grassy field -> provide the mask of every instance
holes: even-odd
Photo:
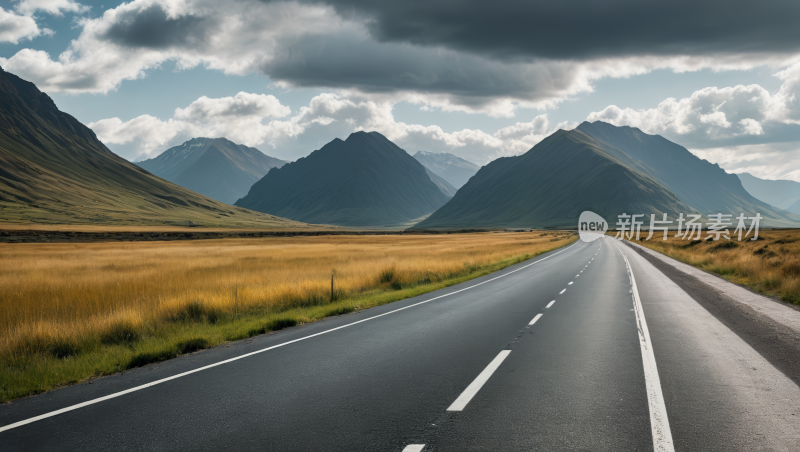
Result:
[[[729,241],[724,239],[717,241],[686,241],[671,237],[666,241],[659,240],[641,241],[637,243],[693,266],[719,275],[727,280],[747,286],[763,294],[778,297],[787,302],[800,305],[800,230],[761,230],[758,240]]]
[[[394,236],[343,236],[213,240],[185,242],[145,242],[66,244],[0,244],[0,400],[4,401],[177,356],[192,351],[290,326],[378,305],[428,292],[489,273],[577,240],[574,232],[529,232]]]

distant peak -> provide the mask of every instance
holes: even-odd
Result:
[[[382,141],[391,141],[383,135],[378,132],[372,131],[373,132],[359,131],[351,133],[345,141],[358,140],[363,140],[376,139]]]
[[[627,125],[623,125],[619,126],[600,120],[595,120],[597,121],[591,122],[585,121],[578,126],[577,129],[585,129],[589,127],[601,127],[615,129],[630,129],[638,131],[644,133],[638,128]]]

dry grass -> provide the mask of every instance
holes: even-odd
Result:
[[[3,400],[170,357],[188,351],[382,303],[429,291],[489,272],[575,241],[574,233],[538,232],[399,236],[338,236],[190,241],[71,244],[0,244],[0,382]],[[331,294],[331,274],[335,289]]]
[[[800,305],[800,230],[792,230],[762,230],[759,235],[759,240],[728,241],[722,238],[719,242],[710,241],[694,241],[690,242],[670,237],[667,241],[655,240],[637,242],[642,245],[688,264],[717,274],[733,282],[745,285],[761,293],[779,297],[785,301]]]

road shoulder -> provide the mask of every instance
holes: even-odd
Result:
[[[626,241],[625,243],[675,283],[718,320],[726,326],[796,384],[800,387],[800,362],[797,358],[800,354],[800,312],[788,306],[752,292],[747,289],[643,247]]]

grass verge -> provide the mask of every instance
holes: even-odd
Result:
[[[401,279],[397,275],[397,269],[390,267],[379,270],[377,286],[356,294],[337,292],[329,300],[318,301],[316,305],[291,307],[284,304],[273,305],[266,311],[257,309],[226,311],[191,300],[156,324],[144,323],[137,315],[123,316],[103,325],[98,334],[83,340],[68,337],[53,339],[42,338],[39,345],[27,340],[25,353],[10,353],[0,360],[0,401],[4,402],[137,367],[153,364],[202,349],[334,316],[362,310],[427,293],[480,277],[575,242],[578,237],[571,233],[561,234],[551,232],[541,235],[541,246],[535,251],[493,262],[464,264],[460,273],[451,272],[444,278]]]
[[[672,258],[700,269],[716,274],[729,281],[749,287],[759,293],[778,298],[791,304],[800,304],[800,230],[762,230],[757,241],[752,241],[748,239],[740,241],[736,240],[705,241],[701,240],[687,241],[669,237],[667,241],[657,240],[648,241],[642,240],[637,243]]]

